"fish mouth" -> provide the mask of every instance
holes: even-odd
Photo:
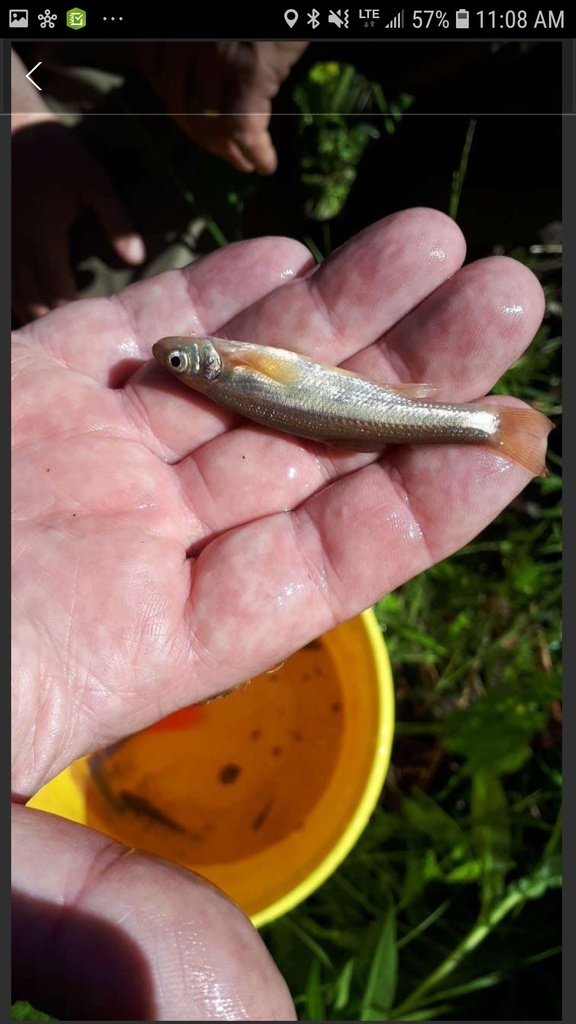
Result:
[[[152,349],[153,354],[158,363],[164,368],[177,375],[179,375],[189,368],[191,364],[191,354],[188,343],[192,339],[188,339],[174,336],[176,337],[164,337],[153,344]]]
[[[170,352],[174,346],[174,340],[166,337],[155,342],[152,347],[152,352],[157,362],[164,366],[165,366]]]

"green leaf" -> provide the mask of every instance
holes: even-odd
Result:
[[[454,860],[461,861],[468,858],[471,852],[467,837],[456,821],[429,796],[418,790],[414,790],[412,796],[404,799],[401,806],[403,815],[416,831],[428,836],[432,841],[434,848],[439,851],[450,851]]]
[[[402,893],[402,903],[407,906],[418,898],[429,882],[442,877],[442,873],[438,865],[437,857],[433,849],[422,850],[414,849],[414,844],[409,844],[406,853],[406,865]]]
[[[349,1001],[351,983],[355,965],[355,960],[352,958],[345,963],[344,967],[336,979],[334,989],[334,1008],[336,1011],[344,1009],[347,1005]]]
[[[413,99],[403,93],[393,105],[387,104],[380,85],[365,78],[350,64],[335,62],[316,63],[309,70],[306,78],[293,89],[293,99],[300,112],[299,124],[300,140],[300,180],[305,196],[303,203],[307,217],[322,223],[333,219],[342,211],[355,181],[358,167],[367,146],[382,135],[375,122],[382,125],[386,134],[394,132],[396,124]]]
[[[307,981],[305,993],[306,1015],[306,1020],[313,1021],[322,1021],[326,1020],[325,1006],[324,1001],[321,980],[321,966],[319,961],[315,960],[312,964]]]
[[[470,884],[477,881],[481,873],[480,862],[476,859],[469,859],[462,864],[457,866],[445,874],[444,880],[451,884],[463,885]]]
[[[504,789],[497,775],[487,770],[477,771],[472,780],[471,806],[473,842],[480,861],[481,871],[481,904],[483,913],[487,913],[504,891],[506,875],[512,864],[511,853],[512,841],[508,805]]]
[[[395,996],[397,983],[397,964],[398,958],[396,942],[396,911],[391,906],[384,916],[382,925],[374,953],[367,982],[362,999],[360,1021],[373,1021],[388,1020],[387,1012],[393,1004]]]
[[[19,1001],[12,1004],[11,1020],[16,1021],[25,1020],[40,1021],[48,1021],[57,1019],[49,1016],[35,1009],[27,1001]]]
[[[435,1008],[428,1007],[410,1014],[403,1015],[401,1019],[404,1021],[415,1021],[436,1019],[442,1016],[445,1019],[447,1019],[445,1015],[449,1013],[452,1008],[448,1003]]]
[[[442,903],[423,919],[397,942],[397,947],[399,951],[405,946],[421,935],[439,919],[445,914],[451,904],[449,900]]]
[[[457,710],[447,719],[446,746],[450,749],[467,757],[465,768],[466,773],[473,775],[484,770],[500,775],[516,771],[531,757],[531,741],[535,733],[543,728],[548,718],[547,703],[556,698],[558,681],[532,666],[532,673],[520,679],[516,676],[488,689],[482,698],[464,710]]]

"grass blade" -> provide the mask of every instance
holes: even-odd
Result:
[[[306,1014],[305,1019],[309,1021],[326,1021],[325,1007],[322,989],[321,976],[321,966],[319,961],[315,959],[310,970],[307,982],[305,994]]]
[[[387,1012],[392,1005],[395,997],[397,982],[397,963],[398,959],[396,941],[396,916],[395,909],[391,907],[385,915],[374,953],[367,983],[363,994],[360,1021],[380,1021],[388,1020]]]
[[[504,790],[499,777],[486,769],[476,773],[472,780],[471,804],[472,818],[472,833],[481,868],[481,900],[483,913],[488,913],[496,900],[501,897],[504,891],[506,875],[511,865],[511,849],[512,841],[508,806]]]
[[[476,125],[476,121],[473,117],[469,122],[458,170],[454,173],[453,178],[449,206],[449,215],[452,219],[456,219],[465,178]]]

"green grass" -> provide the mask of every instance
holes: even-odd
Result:
[[[561,798],[561,651],[560,596],[561,520],[560,431],[550,437],[549,478],[535,480],[486,530],[464,549],[384,598],[376,608],[393,666],[397,705],[396,733],[390,772],[380,801],[360,841],[338,871],[315,894],[288,915],[263,930],[263,936],[288,983],[301,1020],[504,1020],[562,1019],[559,998]],[[381,90],[343,67],[299,84],[301,189],[309,188],[309,235],[298,233],[320,257],[330,250],[332,225],[345,207],[363,155],[379,136],[390,160],[409,97],[385,101]],[[516,247],[508,253],[526,263],[540,278],[547,297],[547,314],[532,345],[494,390],[524,398],[560,423],[561,258]],[[267,182],[255,184],[223,169],[219,189],[226,205],[205,208],[210,246],[245,234],[245,212],[254,196],[266,196]],[[446,211],[456,218],[466,197],[466,173],[480,138],[471,121],[461,140],[461,157],[446,188]],[[306,115],[306,89],[314,111],[325,100],[330,118],[324,125]],[[343,90],[359,120],[338,118]],[[17,1003],[17,1019],[50,1019]],[[195,213],[197,182],[183,194]],[[157,155],[156,172],[161,175],[168,153]]]
[[[510,993],[521,978],[558,979],[560,938],[557,890],[561,881],[561,773],[559,746],[560,652],[559,596],[560,592],[558,477],[554,471],[548,480],[536,482],[473,543],[382,600],[376,607],[393,665],[399,713],[391,772],[380,803],[356,849],[318,894],[264,933],[271,951],[287,977],[303,1020],[561,1019],[553,984],[543,1018],[528,1015],[508,1016],[500,1011],[503,986]],[[541,392],[542,405],[550,409],[550,395]],[[529,359],[538,362],[538,340]]]
[[[381,601],[377,608],[392,659],[398,695],[398,718],[391,777],[364,836],[341,869],[312,899],[264,933],[275,959],[288,978],[303,1020],[541,1019],[499,1014],[499,987],[529,970],[545,976],[557,973],[560,936],[556,890],[560,884],[561,800],[560,758],[556,733],[560,690],[558,598],[558,521],[553,509],[546,519],[524,518],[509,510],[475,543]],[[482,992],[484,1011],[470,1017],[470,1000]],[[552,990],[547,1019],[557,1019],[558,1001]],[[531,501],[542,500],[535,485]]]
[[[560,756],[561,640],[560,617],[561,490],[559,440],[551,436],[550,477],[534,481],[473,543],[380,601],[376,609],[392,661],[397,695],[397,723],[391,770],[381,800],[360,842],[337,873],[309,900],[263,934],[288,981],[302,1020],[538,1019],[534,999],[539,1002],[541,1019],[562,1019],[558,993],[560,938],[558,889],[561,884],[561,769]],[[511,255],[529,265],[542,282],[548,301],[546,319],[529,349],[494,389],[526,400],[560,422],[560,262],[517,249]],[[457,217],[476,125],[470,121],[459,166],[454,173],[447,212]]]

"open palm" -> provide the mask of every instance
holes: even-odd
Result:
[[[434,382],[440,398],[466,402],[482,397],[529,344],[544,312],[540,286],[528,270],[511,260],[496,256],[461,268],[465,245],[456,224],[434,210],[409,210],[367,228],[317,268],[302,245],[288,239],[264,238],[232,245],[191,266],[133,286],[114,298],[77,302],[26,327],[15,340],[13,365],[14,663],[13,792],[22,801],[77,757],[136,731],[180,707],[212,696],[263,670],[470,540],[527,484],[528,472],[487,449],[452,446],[390,447],[381,455],[344,452],[280,435],[241,421],[188,390],[151,362],[151,345],[162,335],[210,334],[299,350],[320,362],[343,365],[379,380]],[[265,1013],[287,1014],[284,994],[276,1008],[262,996]]]

